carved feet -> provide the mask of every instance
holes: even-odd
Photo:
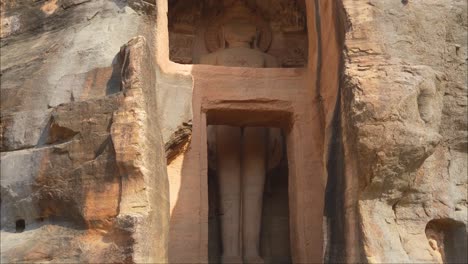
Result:
[[[256,255],[254,256],[248,256],[244,257],[244,264],[264,264],[265,262],[260,256]]]
[[[258,256],[247,256],[243,258],[239,256],[222,256],[221,259],[221,263],[224,264],[264,264],[265,262],[261,257],[257,255]]]
[[[224,264],[242,264],[243,262],[242,257],[240,256],[222,256],[221,259],[221,263]]]

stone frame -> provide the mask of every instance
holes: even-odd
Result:
[[[169,261],[180,263],[189,262],[208,263],[208,166],[206,128],[208,123],[219,124],[219,117],[237,111],[249,112],[250,120],[230,120],[237,125],[259,124],[260,120],[254,117],[259,113],[274,113],[265,125],[274,126],[282,126],[287,134],[287,144],[289,171],[289,188],[290,232],[292,260],[296,263],[315,263],[322,262],[323,248],[323,233],[322,229],[326,176],[324,156],[324,139],[322,123],[321,105],[312,103],[316,98],[317,48],[315,17],[315,4],[307,0],[309,51],[309,62],[307,68],[246,68],[200,65],[182,65],[170,61],[168,52],[167,1],[158,11],[156,42],[157,48],[157,61],[163,74],[192,77],[192,93],[193,127],[190,147],[184,155],[180,171],[180,191],[176,200],[171,214],[171,222],[169,248]],[[188,205],[177,208],[180,203]]]

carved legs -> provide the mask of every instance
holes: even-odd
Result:
[[[249,127],[244,129],[243,135],[242,154],[241,162],[242,162],[241,172],[242,176],[242,216],[243,220],[242,224],[243,232],[243,255],[246,263],[262,263],[260,256],[260,236],[264,186],[266,170],[266,128],[261,128]]]
[[[263,196],[263,192],[266,170],[266,128],[245,128],[242,136],[240,127],[216,126],[217,162],[221,204],[221,228],[223,248],[222,263],[242,263],[242,255],[246,263],[262,263],[259,250]],[[240,242],[242,236],[242,251]]]
[[[241,154],[240,150],[241,136],[241,129],[237,127],[221,126],[216,126],[216,132],[217,158],[217,167],[219,180],[220,196],[221,230],[223,249],[223,263],[232,263],[238,260],[242,261],[242,257],[240,247],[240,211],[241,205],[240,201],[241,189],[241,177],[240,162]]]

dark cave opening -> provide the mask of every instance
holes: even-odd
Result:
[[[26,224],[24,219],[20,219],[15,222],[16,233],[20,233],[24,231],[26,227]]]

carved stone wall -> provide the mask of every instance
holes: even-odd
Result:
[[[204,262],[209,260],[209,221],[208,158],[206,146],[207,138],[206,125],[229,124],[235,126],[276,126],[285,128],[288,148],[288,176],[289,228],[291,256],[293,262],[320,262],[323,254],[323,239],[322,232],[324,197],[326,178],[324,163],[326,153],[325,132],[322,127],[330,127],[329,111],[333,112],[338,82],[329,84],[324,100],[326,107],[322,103],[317,86],[317,31],[315,21],[315,4],[307,1],[307,30],[308,46],[307,67],[298,69],[273,69],[220,67],[207,65],[184,65],[171,62],[164,46],[166,42],[158,41],[160,54],[158,63],[163,66],[164,77],[179,78],[183,76],[191,76],[193,93],[192,101],[193,117],[193,132],[188,150],[170,163],[168,169],[171,198],[171,221],[169,239],[169,261],[176,263]],[[168,17],[162,8],[159,12],[164,20],[160,22],[163,27]],[[160,31],[160,41],[166,32]],[[326,119],[321,113],[327,113]],[[338,61],[334,67],[338,68]]]
[[[366,261],[372,263],[405,263],[442,262],[441,255],[446,252],[445,261],[459,258],[456,248],[440,239],[441,234],[461,245],[467,242],[463,236],[454,236],[452,230],[462,233],[468,221],[467,204],[468,163],[467,148],[467,83],[466,76],[468,39],[467,34],[467,5],[465,1],[451,0],[441,5],[437,0],[419,1],[397,1],[375,0],[368,2],[343,0],[344,7],[348,14],[348,31],[346,37],[346,60],[342,91],[342,110],[345,152],[345,180],[348,184],[346,211],[350,237],[360,233],[362,245],[350,241],[348,249],[352,261]],[[438,234],[438,247],[434,243],[433,234]],[[439,246],[446,247],[447,251],[439,250]]]
[[[267,53],[275,57],[279,60],[280,67],[303,67],[307,64],[308,52],[307,24],[305,10],[305,4],[304,0],[270,0],[266,1],[246,1],[249,7],[265,20],[272,33],[272,42],[267,49]],[[209,48],[206,43],[205,35],[212,25],[218,23],[219,15],[224,12],[225,8],[231,1],[213,1],[205,0],[201,1],[191,0],[186,1],[172,1],[169,6],[169,14],[168,12],[169,27],[170,59],[175,62],[185,64],[198,64],[201,56],[209,53]]]
[[[467,6],[464,0],[391,1],[387,0],[310,0],[300,1],[274,0],[246,0],[247,4],[267,18],[274,35],[268,53],[280,59],[282,67],[305,67],[289,69],[229,68],[196,64],[200,56],[208,52],[203,38],[205,14],[221,11],[232,0],[127,0],[0,0],[1,24],[0,44],[1,112],[0,134],[1,186],[1,262],[180,263],[204,262],[209,260],[209,225],[208,172],[205,127],[229,119],[236,125],[284,126],[288,148],[288,199],[291,260],[298,263],[419,263],[466,262],[467,194],[467,90],[466,73],[468,48],[467,37]],[[296,19],[287,3],[294,3],[307,14],[306,29],[300,33],[294,25]],[[301,46],[304,42],[307,52],[284,49]],[[170,156],[166,165],[164,145]],[[298,60],[288,52],[300,54]]]

